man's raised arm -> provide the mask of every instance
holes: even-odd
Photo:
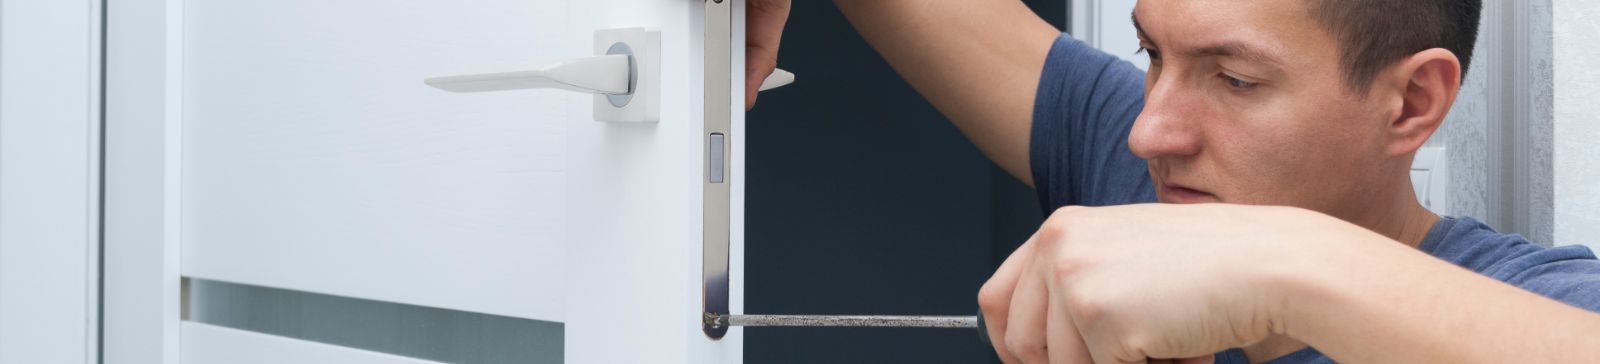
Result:
[[[907,82],[945,115],[990,158],[1004,169],[1024,182],[1033,185],[1029,162],[1029,135],[1036,90],[1047,54],[1060,31],[1044,21],[1018,0],[835,0],[836,4],[859,32]],[[787,0],[751,0],[748,40],[750,70],[746,74],[757,86],[775,64],[778,38],[790,4]]]

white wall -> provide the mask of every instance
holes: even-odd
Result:
[[[1555,117],[1554,133],[1555,195],[1555,237],[1558,244],[1583,244],[1600,249],[1600,120],[1600,60],[1600,22],[1594,21],[1600,14],[1600,3],[1592,0],[1554,0],[1554,49],[1555,91],[1554,95]]]
[[[98,71],[99,1],[50,1],[0,0],[0,363],[93,363],[96,359],[97,230],[98,178]]]

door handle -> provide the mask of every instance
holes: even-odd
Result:
[[[530,89],[560,89],[594,94],[594,118],[598,121],[621,122],[655,122],[659,120],[660,78],[660,31],[652,28],[635,27],[599,30],[594,33],[594,56],[579,58],[534,67],[424,78],[424,84],[443,90],[465,93]]]
[[[426,78],[423,83],[443,90],[455,92],[478,92],[529,89],[554,88],[580,92],[611,95],[632,95],[634,91],[631,82],[637,72],[632,56],[628,54],[609,54],[601,56],[582,58],[526,69],[434,77]]]
[[[631,56],[619,54],[576,59],[529,69],[434,77],[424,79],[425,84],[444,90],[455,92],[476,92],[530,89],[553,88],[589,93],[613,95],[631,95],[634,91],[629,81],[637,71]],[[781,69],[776,69],[760,85],[759,91],[766,91],[792,84],[795,80],[794,73]]]
[[[447,91],[465,93],[533,89],[559,89],[594,94],[594,118],[598,121],[629,122],[655,122],[659,120],[660,79],[660,31],[648,28],[620,28],[595,31],[595,52],[600,55],[573,59],[534,67],[497,71],[430,77],[423,80],[426,85]],[[776,70],[762,83],[761,91],[783,86],[794,82],[794,74],[783,70]]]

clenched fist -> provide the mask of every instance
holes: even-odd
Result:
[[[1284,333],[1281,316],[1288,277],[1323,249],[1338,247],[1328,241],[1387,239],[1367,230],[1315,212],[1295,208],[1218,205],[1135,205],[1099,208],[1069,207],[1056,211],[1030,240],[1013,253],[981,290],[979,298],[991,340],[1001,358],[1008,363],[1138,363],[1163,360],[1210,362],[1214,353],[1255,343],[1274,333]]]

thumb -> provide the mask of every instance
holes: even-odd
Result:
[[[747,110],[753,107],[761,84],[775,70],[781,36],[790,14],[791,0],[754,0],[749,2],[747,7],[745,105]]]

